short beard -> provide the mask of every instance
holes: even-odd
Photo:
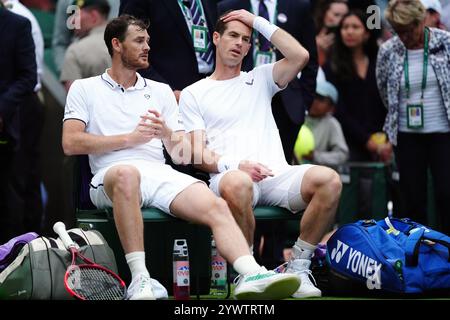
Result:
[[[136,70],[145,69],[149,67],[149,64],[148,59],[146,63],[141,63],[137,61],[130,61],[125,55],[121,55],[121,60],[123,65],[128,69],[132,70]]]

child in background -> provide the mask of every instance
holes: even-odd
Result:
[[[308,127],[312,132],[314,139],[314,149],[307,154],[300,155],[296,154],[297,160],[308,160],[315,164],[330,166],[335,168],[347,161],[349,154],[349,150],[344,137],[341,126],[337,120],[332,115],[338,100],[338,93],[335,87],[329,82],[322,79],[317,79],[316,96],[311,106],[304,125]],[[300,138],[297,142],[301,145],[302,142]]]

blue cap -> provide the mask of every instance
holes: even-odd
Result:
[[[324,97],[327,97],[331,99],[334,104],[337,104],[338,100],[338,92],[334,85],[329,82],[325,80],[318,80],[316,86],[316,93]]]

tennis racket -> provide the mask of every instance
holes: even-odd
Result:
[[[73,242],[66,230],[64,223],[58,222],[54,224],[53,229],[58,235],[67,249],[71,252],[72,258],[71,264],[67,269],[64,278],[65,289],[73,296],[82,300],[120,300],[124,299],[126,291],[125,282],[117,275],[113,272],[83,256],[79,251],[79,246]],[[77,264],[77,261],[83,262]]]

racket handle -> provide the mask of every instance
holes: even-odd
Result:
[[[67,250],[68,249],[71,247],[75,247],[78,248],[78,247],[72,240],[66,230],[65,224],[64,223],[59,221],[60,222],[56,222],[53,227],[54,232],[59,236],[63,243]]]

